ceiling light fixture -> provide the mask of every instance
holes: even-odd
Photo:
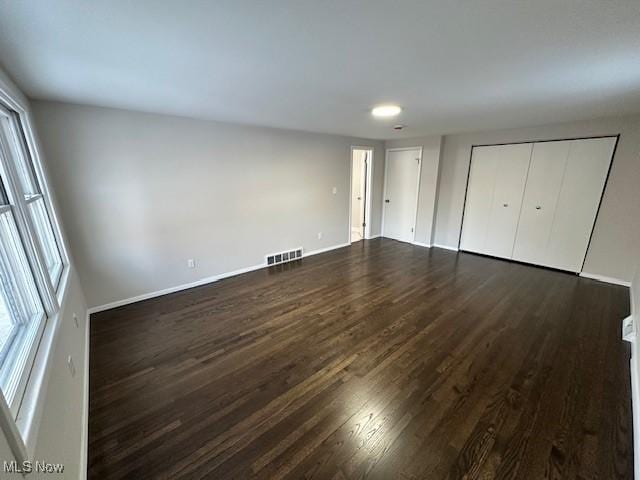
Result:
[[[385,118],[397,116],[402,110],[399,106],[395,105],[381,105],[375,107],[371,110],[371,114],[375,117]]]

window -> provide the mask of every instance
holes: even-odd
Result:
[[[18,116],[7,111],[7,116],[3,123],[2,128],[6,143],[10,150],[17,177],[32,221],[34,226],[35,234],[38,239],[52,285],[56,288],[60,279],[63,265],[61,257],[52,228],[51,222],[45,206],[43,195],[38,183],[26,143],[25,136]]]
[[[3,210],[0,216],[0,286],[1,290],[0,309],[0,387],[10,408],[16,413],[16,395],[26,380],[22,374],[35,349],[33,347],[44,322],[45,314],[16,226],[10,205],[2,205]]]
[[[43,192],[34,167],[19,116],[14,112],[0,105],[0,390],[12,414],[16,417],[41,337],[48,317],[54,315],[58,309],[57,299],[55,294],[63,272],[63,261]]]

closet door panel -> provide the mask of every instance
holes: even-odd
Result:
[[[467,190],[460,249],[483,253],[491,209],[496,176],[497,160],[496,147],[489,147],[474,147],[472,153],[470,172]]]
[[[546,251],[551,232],[555,211],[561,187],[571,143],[571,141],[560,141],[556,142],[542,142],[534,144],[516,238],[513,255],[514,260],[537,264],[546,264]]]
[[[532,149],[532,144],[523,144],[497,146],[495,184],[485,243],[484,253],[497,257],[508,258],[512,257],[515,239]]]
[[[577,272],[581,270],[608,172],[616,140],[613,136],[608,138],[574,140],[571,144],[563,181],[559,196],[548,245],[545,264],[557,268]]]

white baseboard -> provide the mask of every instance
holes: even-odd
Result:
[[[215,282],[226,278],[268,267],[266,263],[261,263],[229,272],[226,272],[212,276],[203,278],[196,281],[171,287],[164,289],[139,295],[132,297],[89,308],[87,313],[92,314],[104,311],[145,300],[196,287]],[[303,258],[327,252],[333,250],[346,247],[352,245],[348,242],[304,253]]]
[[[614,284],[629,287],[631,286],[631,282],[622,280],[616,278],[593,274],[586,272],[581,272],[579,275],[582,277],[595,280],[606,283]]]
[[[445,249],[453,251],[459,251],[459,248],[445,245],[439,244],[434,243],[433,246],[434,247]]]
[[[145,300],[169,294],[215,282],[222,279],[260,269],[266,267],[266,263],[262,263],[254,266],[247,267],[230,272],[226,272],[218,275],[203,278],[196,281],[152,292],[147,293],[97,306],[92,307],[88,309],[89,314],[92,314]]]
[[[415,245],[428,248],[431,248],[431,246],[432,245],[421,242],[416,241],[412,242]]]
[[[90,315],[87,311],[85,329],[85,352],[84,367],[85,369],[83,377],[84,386],[83,397],[83,406],[82,417],[83,427],[81,439],[81,452],[79,474],[79,480],[86,480],[88,476],[88,432],[89,410],[89,378],[90,340]]]
[[[347,247],[351,245],[351,241],[346,243],[340,244],[320,249],[308,252],[303,254],[303,258],[306,257],[315,255],[323,253],[337,249]]]

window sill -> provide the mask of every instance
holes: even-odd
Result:
[[[56,346],[68,295],[70,274],[70,266],[64,266],[57,295],[58,302],[60,307],[57,313],[46,322],[29,378],[15,422],[12,432],[7,432],[7,436],[18,462],[29,460],[33,459],[37,441],[39,428],[43,413],[49,379],[51,372],[52,357]]]

